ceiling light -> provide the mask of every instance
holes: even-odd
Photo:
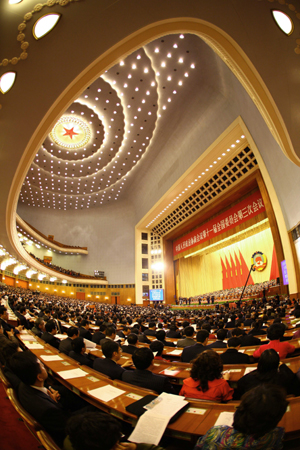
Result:
[[[32,30],[34,38],[38,40],[39,39],[43,37],[47,34],[55,27],[61,16],[61,14],[57,13],[50,13],[48,14],[43,16],[36,21],[34,25]]]
[[[16,72],[7,72],[3,74],[0,79],[0,92],[3,94],[7,93],[11,88],[13,85],[15,81],[16,76]]]
[[[287,35],[291,35],[294,29],[294,25],[291,19],[288,15],[281,11],[277,10],[272,10],[272,14],[275,21],[279,28]]]
[[[24,0],[9,0],[9,4],[17,4],[23,1]]]

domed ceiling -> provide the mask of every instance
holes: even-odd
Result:
[[[199,56],[197,47],[202,42],[196,35],[187,35],[169,35],[154,41],[136,51],[103,74],[75,100],[55,125],[36,155],[21,189],[19,201],[30,206],[67,210],[97,207],[106,203],[120,199],[130,172],[137,169],[146,152],[151,152],[151,141],[159,121],[173,108],[178,108],[199,76]]]

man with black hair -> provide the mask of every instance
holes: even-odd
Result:
[[[4,334],[8,337],[8,332],[13,332],[16,334],[18,334],[23,328],[23,326],[21,325],[17,327],[15,327],[7,322],[8,320],[8,314],[7,309],[6,307],[1,305],[0,308],[0,322],[2,325]]]
[[[221,329],[219,329],[216,334],[217,336],[217,340],[206,346],[207,349],[222,348],[226,348],[227,346],[226,342],[224,342],[224,338],[225,340],[227,336],[227,330],[223,328]]]
[[[150,324],[149,325],[148,329],[145,330],[144,333],[146,336],[155,336],[156,330],[156,323],[152,321],[148,323]]]
[[[186,337],[177,341],[177,347],[183,348],[195,345],[196,341],[193,338],[193,336],[195,332],[193,327],[191,326],[186,326],[184,329],[184,334]]]
[[[79,336],[85,339],[92,341],[92,334],[89,329],[90,323],[88,320],[84,319],[83,319],[80,324],[79,331]]]
[[[77,338],[73,339],[71,343],[72,349],[69,353],[69,356],[78,362],[82,365],[85,365],[89,367],[92,367],[92,362],[89,358],[87,354],[85,353],[86,349],[86,346],[83,338],[81,337],[75,337]]]
[[[184,362],[189,362],[192,360],[199,354],[203,351],[206,350],[207,343],[209,338],[209,332],[206,330],[201,330],[197,332],[197,336],[196,337],[197,343],[191,346],[187,347],[184,348],[181,357],[181,361]]]
[[[239,328],[234,328],[231,332],[231,336],[234,337],[239,337],[239,338],[241,342],[241,347],[250,346],[256,346],[261,344],[261,340],[251,334],[247,334],[241,335],[240,332]]]
[[[105,332],[105,338],[100,341],[100,342],[101,348],[103,344],[109,340],[111,340],[115,341],[116,335],[116,330],[114,326],[112,325],[108,326],[107,325]]]
[[[160,394],[163,392],[174,393],[173,388],[167,377],[160,375],[154,374],[151,372],[153,365],[154,356],[152,352],[149,348],[144,347],[136,350],[132,356],[132,360],[137,370],[131,371],[125,371],[122,376],[122,380],[131,384],[153,390]]]
[[[236,337],[233,337],[228,340],[227,348],[228,346],[228,348],[224,353],[220,354],[223,364],[250,364],[250,359],[248,355],[238,351],[239,350],[241,346],[241,342],[240,338]]]
[[[59,347],[59,351],[67,355],[69,355],[69,352],[72,351],[72,342],[74,339],[79,337],[79,331],[77,327],[71,327],[67,329],[67,333],[68,337],[67,338],[60,341]]]
[[[132,333],[127,336],[127,345],[123,345],[122,347],[122,351],[124,352],[132,355],[136,350],[138,347],[137,348],[138,337],[136,334]]]
[[[285,331],[283,326],[279,323],[275,323],[270,326],[267,331],[267,336],[270,341],[268,344],[262,345],[254,352],[253,357],[258,359],[263,352],[263,351],[267,349],[272,348],[279,353],[280,359],[283,359],[287,357],[287,355],[293,353],[295,350],[295,346],[290,344],[286,341],[282,342],[280,340],[283,336]]]
[[[45,341],[48,344],[56,348],[57,349],[59,349],[60,340],[53,335],[55,335],[57,331],[56,324],[53,320],[50,320],[46,323],[45,328],[46,331],[42,334],[41,339]]]
[[[173,347],[175,347],[175,344],[171,341],[167,341],[165,340],[166,334],[167,333],[163,330],[157,330],[155,334],[157,340],[161,341],[162,342],[164,346]]]
[[[121,349],[117,343],[110,339],[109,339],[103,343],[102,348],[102,352],[105,358],[96,358],[93,364],[93,369],[108,376],[112,379],[122,379],[122,375],[125,371],[124,367],[127,367],[133,364],[131,361],[127,361],[126,363],[121,366],[116,362],[120,360],[122,353]]]
[[[35,322],[33,327],[31,330],[35,335],[41,338],[42,334],[46,331],[45,328],[45,322],[43,318],[39,317],[38,317]]]
[[[103,323],[102,323],[99,328],[99,330],[94,333],[92,338],[92,342],[97,343],[95,344],[99,345],[101,340],[105,338],[105,331],[107,326]]]
[[[44,383],[48,376],[47,372],[43,364],[39,361],[35,355],[28,351],[26,352],[18,352],[13,355],[10,360],[10,367],[15,374],[21,381],[18,392],[18,397],[21,404],[49,433],[57,443],[61,444],[65,436],[65,428],[68,416],[67,412],[63,408],[59,401],[60,395],[56,390],[44,388]]]

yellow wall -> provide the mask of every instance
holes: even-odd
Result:
[[[204,255],[180,259],[179,278],[179,295],[183,297],[188,297],[223,289],[222,280],[222,275],[221,256],[225,263],[225,255],[230,263],[230,253],[234,259],[234,250],[239,257],[239,249],[245,260],[247,266],[250,269],[252,254],[259,250],[267,256],[267,265],[264,271],[260,272],[252,272],[252,276],[254,283],[258,283],[269,280],[270,276],[273,248],[274,244],[270,228],[268,228],[255,235],[233,244],[215,252]]]

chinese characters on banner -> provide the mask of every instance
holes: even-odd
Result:
[[[210,239],[223,233],[224,231],[229,230],[266,210],[259,190],[253,194],[220,215],[181,238],[173,242],[173,255],[175,256],[182,252],[192,248]]]

